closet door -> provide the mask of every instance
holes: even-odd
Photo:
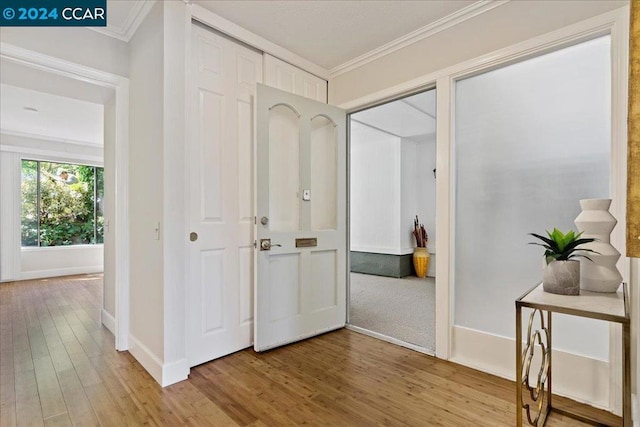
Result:
[[[192,26],[191,121],[191,138],[188,145],[189,177],[185,187],[188,193],[188,230],[189,234],[186,294],[187,298],[187,347],[190,367],[251,346],[253,340],[253,272],[254,258],[253,213],[254,209],[253,144],[254,103],[257,82],[262,81],[262,55],[198,25]]]
[[[327,81],[265,53],[264,58],[265,84],[272,87],[291,93],[318,101],[323,103],[327,103]]]

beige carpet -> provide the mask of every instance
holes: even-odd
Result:
[[[420,346],[428,350],[435,350],[435,278],[422,279],[412,276],[400,279],[355,273],[351,273],[350,302],[350,323],[356,326]]]

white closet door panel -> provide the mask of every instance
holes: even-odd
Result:
[[[277,58],[265,53],[264,56],[264,80],[266,85],[274,87],[284,91],[325,103],[327,103],[327,81],[320,78],[299,68],[285,62]]]
[[[250,346],[253,341],[253,316],[254,258],[253,237],[254,179],[253,128],[256,85],[262,78],[262,55],[198,25],[193,25],[192,66],[190,97],[193,110],[191,127],[193,135],[188,145],[189,177],[185,187],[189,198],[188,210],[189,232],[194,233],[188,246],[189,258],[187,288],[188,313],[187,318],[187,344],[189,363],[193,366]]]

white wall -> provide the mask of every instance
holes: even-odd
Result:
[[[163,158],[163,92],[164,88],[163,23],[163,3],[157,1],[130,42],[130,148],[129,155],[130,201],[129,205],[130,225],[130,352],[150,371],[144,357],[161,362],[164,355],[163,261],[162,241],[156,239],[156,225],[161,223],[163,212],[163,185],[164,179]]]
[[[1,27],[0,32],[0,41],[40,53],[122,76],[128,76],[129,65],[128,48],[127,43],[82,27]]]
[[[378,130],[358,122],[352,121],[351,128],[351,168],[350,172],[351,186],[351,250],[356,251],[399,255],[412,253],[416,245],[412,232],[413,228],[413,220],[416,214],[429,233],[429,241],[428,248],[431,253],[435,253],[435,180],[433,174],[435,163],[435,135],[412,138],[401,138]],[[435,275],[435,262],[430,264],[430,275]]]
[[[418,205],[422,183],[417,174],[419,169],[417,157],[418,149],[418,145],[416,141],[402,138],[400,142],[401,160],[400,192],[401,196],[400,205],[400,242],[402,254],[413,253],[416,244],[412,233],[413,229],[413,219],[417,214],[421,222],[424,222],[424,218],[418,210]]]
[[[427,248],[431,255],[427,276],[436,277],[436,264],[435,260],[436,236],[435,218],[436,214],[436,181],[433,173],[436,163],[436,148],[435,133],[416,137],[402,139],[402,178],[401,182],[402,200],[402,223],[401,228],[403,253],[412,253],[416,243],[412,234],[413,226],[413,218],[417,214],[421,223],[425,226],[429,238]]]
[[[329,103],[339,105],[447,67],[514,44],[629,4],[629,1],[589,0],[576,1],[568,0],[556,1],[511,1],[487,12],[371,62],[351,71],[332,77],[329,82]]]
[[[350,204],[351,250],[355,251],[402,255],[400,232],[400,204],[401,200],[400,185],[401,161],[400,138],[377,130],[365,125],[351,121],[351,158],[350,183],[351,187]]]
[[[189,369],[186,358],[184,281],[185,247],[184,187],[185,91],[186,30],[190,25],[184,2],[156,2],[147,17],[130,42],[130,211],[130,331],[131,353],[162,386],[186,379]]]
[[[72,246],[23,248],[21,252],[21,269],[18,278],[22,280],[43,278],[77,274],[99,273],[103,271],[103,245],[74,245]]]
[[[0,134],[0,157],[2,164],[0,171],[0,197],[2,207],[0,211],[0,253],[0,281],[22,280],[78,274],[103,272],[103,245],[88,245],[48,248],[21,248],[20,221],[21,190],[21,159],[69,162],[99,166],[103,165],[102,147],[89,144],[82,144],[5,134]]]
[[[185,64],[190,56],[187,40],[191,40],[185,29],[192,29],[191,20],[184,2],[163,2],[164,12],[164,166],[165,173],[163,201],[163,211],[164,291],[164,355],[163,384],[167,385],[187,378],[189,367],[186,355],[185,328],[185,243],[187,239],[185,204],[185,188],[182,171],[176,170],[181,167],[187,170],[188,166],[185,159],[185,142],[187,132],[185,111],[187,78]]]
[[[409,248],[412,252],[415,245],[415,240],[411,233],[413,229],[413,219],[417,213],[421,223],[423,223],[428,234],[429,239],[427,247],[431,254],[435,254],[436,240],[435,218],[436,212],[436,182],[433,172],[436,165],[436,151],[435,134],[402,139],[402,211],[402,226],[403,248]],[[430,268],[436,263],[430,262]]]
[[[0,204],[0,282],[10,281],[18,279],[21,267],[20,262],[21,253],[20,250],[20,211],[21,195],[19,190],[21,181],[20,154],[16,152],[9,152],[0,150],[0,200],[3,200]]]

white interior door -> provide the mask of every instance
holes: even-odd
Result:
[[[254,276],[253,197],[253,116],[256,85],[262,78],[262,55],[198,25],[192,25],[192,83],[190,92],[192,109],[192,135],[188,149],[190,175],[186,187],[189,198],[188,208],[190,241],[188,245],[187,316],[187,347],[190,367],[250,346],[253,341],[253,280]]]
[[[256,315],[254,349],[261,351],[316,335],[346,325],[346,116],[344,111],[332,106],[258,84],[256,117],[257,125],[257,192]]]

